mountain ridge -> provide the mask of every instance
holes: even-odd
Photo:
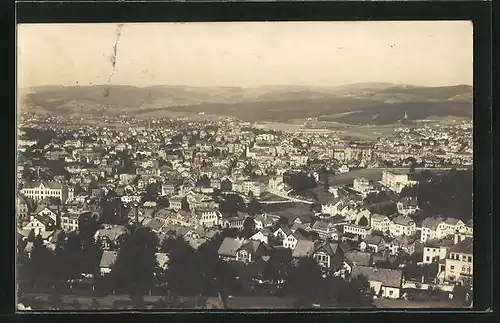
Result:
[[[472,87],[467,85],[458,85],[435,87],[426,87],[385,83],[361,83],[340,86],[275,85],[249,88],[237,87],[204,87],[173,85],[161,85],[141,87],[129,85],[48,86],[25,88],[19,103],[26,109],[56,114],[66,114],[115,115],[123,113],[133,113],[139,115],[167,115],[171,113],[197,114],[202,113],[236,117],[244,120],[259,121],[285,121],[289,119],[316,117],[337,120],[350,124],[357,124],[361,122],[394,122],[406,111],[410,119],[423,118],[430,115],[472,118]],[[344,116],[332,117],[350,111],[355,111]]]

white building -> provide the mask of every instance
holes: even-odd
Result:
[[[73,188],[68,187],[60,183],[52,181],[43,181],[41,182],[34,182],[28,183],[23,187],[22,191],[23,195],[29,198],[33,199],[37,201],[47,198],[52,197],[59,198],[63,204],[74,198],[74,192]]]
[[[363,239],[371,232],[371,228],[369,227],[361,226],[353,224],[345,224],[343,227],[343,233],[350,233],[358,235]]]
[[[449,239],[441,240],[434,239],[432,240],[427,240],[423,247],[423,263],[428,264],[445,259],[447,254],[448,249],[454,244],[454,241]]]
[[[353,180],[353,188],[354,190],[363,194],[364,194],[370,191],[372,188],[370,184],[369,180],[363,177],[358,177]]]
[[[380,231],[385,233],[385,232],[389,231],[391,222],[389,218],[386,216],[375,213],[371,215],[371,221],[370,226],[371,226],[373,230]]]
[[[435,218],[431,217],[427,217],[429,218],[424,219],[421,226],[421,242],[425,242],[430,239],[441,239],[447,236],[447,226],[443,220],[443,219],[439,217]]]
[[[408,186],[416,184],[416,181],[410,181],[408,178],[408,174],[399,174],[392,172],[383,170],[382,175],[382,179],[380,183],[389,189],[397,193],[400,193],[402,189],[406,186]]]
[[[410,217],[402,215],[397,216],[391,220],[389,227],[390,234],[394,236],[399,236],[405,234],[403,235],[409,236],[413,235],[416,231],[416,223]]]

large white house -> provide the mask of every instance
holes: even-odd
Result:
[[[406,186],[413,185],[417,183],[416,181],[410,181],[408,178],[408,174],[397,173],[388,171],[383,171],[382,175],[382,179],[380,183],[389,189],[397,193],[400,193],[402,189]]]
[[[389,227],[389,232],[390,230],[391,235],[396,236],[405,235],[409,236],[414,234],[416,231],[416,223],[410,217],[402,215],[397,216],[391,220]]]
[[[371,215],[371,221],[370,226],[371,226],[373,230],[380,231],[385,233],[385,232],[389,231],[390,227],[391,221],[387,216],[375,213]]]
[[[432,218],[434,217],[429,217],[424,219],[421,225],[421,242],[425,242],[429,239],[439,239],[444,238],[447,234],[447,226],[441,217]]]
[[[57,182],[51,181],[43,181],[41,182],[33,182],[25,184],[21,191],[22,191],[23,195],[29,198],[31,198],[37,201],[42,200],[46,198],[52,197],[60,199],[62,203],[67,203],[65,202],[74,199],[74,192],[73,188],[67,186]]]

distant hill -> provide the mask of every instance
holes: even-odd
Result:
[[[153,117],[179,113],[187,115],[201,113],[231,116],[250,121],[283,121],[314,117],[326,121],[334,121],[350,124],[364,123],[373,124],[386,124],[395,122],[407,113],[409,120],[424,119],[430,116],[472,118],[472,87],[465,85],[438,87],[428,87],[406,86],[384,83],[363,83],[336,87],[284,86],[269,86],[254,88],[222,87],[158,86],[143,87],[98,85],[94,86],[48,86],[25,89],[20,100],[22,106],[31,110],[56,114],[89,115],[103,114],[109,115],[133,114]]]

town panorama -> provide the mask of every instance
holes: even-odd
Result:
[[[459,120],[445,123],[408,120],[403,111],[399,121],[373,137],[360,139],[329,128],[312,117],[289,129],[272,123],[243,121],[236,118],[199,113],[196,117],[139,118],[130,115],[87,118],[22,112],[18,118],[17,203],[17,301],[19,310],[131,309],[146,308],[155,309],[360,308],[467,307],[472,305],[473,252],[472,189],[472,122]]]

